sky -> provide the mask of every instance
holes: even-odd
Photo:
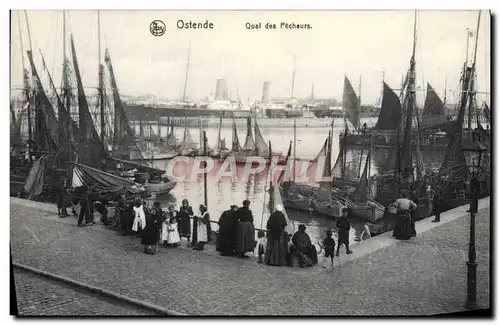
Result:
[[[361,81],[361,100],[363,104],[376,104],[380,97],[383,79],[394,88],[399,88],[402,76],[408,69],[412,51],[414,11],[138,11],[100,11],[101,39],[101,53],[98,44],[97,11],[74,11],[67,12],[67,29],[73,36],[85,87],[97,87],[99,56],[103,59],[105,47],[109,49],[119,89],[122,94],[135,96],[153,94],[159,97],[175,99],[182,98],[189,44],[191,44],[191,55],[186,95],[194,100],[215,93],[216,78],[226,78],[231,94],[239,92],[241,99],[261,98],[263,81],[271,81],[271,97],[290,97],[295,56],[296,62],[294,97],[304,98],[310,95],[313,83],[316,98],[334,97],[341,101],[344,75],[348,76],[357,92]],[[448,102],[456,102],[460,73],[466,54],[467,28],[476,31],[478,11],[419,11],[417,17],[416,64],[417,86],[424,87],[429,81],[440,96],[444,95],[446,81],[448,92]],[[42,11],[28,10],[27,14],[31,33],[31,44],[40,74],[41,69],[40,49],[56,84],[60,85],[63,53],[63,11]],[[11,88],[22,85],[22,61],[20,35],[21,30],[24,51],[29,47],[28,34],[23,11],[11,11]],[[488,11],[482,11],[477,56],[477,91],[490,93],[490,20]],[[206,20],[213,23],[214,28],[210,30],[180,30],[175,27],[178,20],[202,22]],[[288,30],[265,30],[266,22],[278,24],[282,22],[311,25],[312,29]],[[167,24],[167,31],[161,38],[150,35],[149,24],[157,18]],[[246,30],[246,23],[256,24],[261,22],[261,30]],[[477,94],[480,100],[488,99],[485,94]],[[470,60],[474,38],[470,38]]]

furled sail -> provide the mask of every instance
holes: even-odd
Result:
[[[115,148],[128,147],[134,143],[134,136],[135,134],[128,121],[125,111],[124,103],[122,101],[119,93],[112,63],[109,53],[108,48],[105,51],[105,61],[108,67],[110,75],[111,83],[114,105],[114,133],[113,144]]]
[[[332,181],[332,186],[335,187],[340,188],[344,188],[345,184],[344,176],[345,160],[345,147],[347,135],[347,128],[344,133],[344,139],[342,143],[341,144],[339,152],[335,163],[331,171]]]
[[[32,52],[28,50],[27,54],[30,62],[33,78],[35,85],[34,89],[35,95],[35,147],[38,152],[57,152],[58,130],[58,123],[53,108],[52,104],[46,95],[41,82],[33,60]]]
[[[255,143],[253,137],[251,123],[251,117],[248,117],[247,120],[247,134],[243,150],[255,150]]]
[[[487,104],[485,102],[484,107],[484,114],[486,118],[488,123],[490,123],[490,119],[491,113],[489,108]]]
[[[130,193],[139,193],[145,190],[143,187],[133,182],[115,175],[107,173],[97,169],[76,163],[74,163],[73,175],[82,185],[93,186],[100,191],[105,191],[113,193],[124,191],[124,190]]]
[[[463,136],[462,131],[465,118],[465,112],[467,105],[468,99],[469,85],[471,81],[473,69],[467,66],[462,77],[462,90],[459,105],[459,112],[455,123],[455,127],[450,139],[449,145],[440,171],[446,175],[448,179],[460,182],[465,180],[467,175],[467,171],[465,167],[465,158],[462,149],[462,142]]]
[[[31,169],[28,177],[24,186],[24,191],[27,195],[26,199],[31,199],[36,196],[40,195],[43,191],[45,170],[46,171],[47,156],[43,155],[35,161]]]
[[[255,148],[257,152],[257,155],[265,155],[269,153],[269,148],[262,135],[258,126],[257,122],[255,121],[254,129],[255,137]]]
[[[79,147],[78,154],[79,152],[79,162],[89,166],[99,166],[104,158],[106,160],[107,154],[102,143],[93,123],[83,86],[74,43],[73,37],[71,37],[71,48],[75,75],[77,83],[78,102],[79,112],[79,133],[80,137],[78,145]]]
[[[383,95],[382,104],[380,112],[379,117],[375,126],[374,129],[379,130],[397,130],[400,124],[401,120],[401,104],[398,96],[384,81],[383,86]]]
[[[194,141],[190,131],[188,127],[187,118],[187,116],[185,120],[184,133],[182,145],[182,149],[193,149]]]
[[[236,125],[234,118],[233,117],[232,130],[232,144],[231,151],[236,152],[242,151],[241,150],[241,146],[239,141],[238,136]]]
[[[345,76],[344,81],[343,103],[343,107],[345,111],[347,120],[348,120],[356,130],[359,127],[360,115],[360,110],[359,99],[354,90],[347,76]]]
[[[171,122],[171,128],[169,133],[167,137],[167,146],[172,147],[176,147],[177,145],[177,140],[175,134],[173,122]]]
[[[139,136],[142,138],[144,138],[145,134],[144,133],[144,129],[143,125],[142,116],[140,116],[139,121]]]
[[[69,113],[57,91],[50,73],[47,68],[44,58],[42,54],[42,61],[43,67],[46,71],[48,75],[50,84],[54,94],[56,95],[58,111],[58,143],[57,164],[61,169],[65,169],[67,166],[67,162],[72,159],[75,148],[74,144],[74,133],[72,138],[72,133],[71,126],[74,124]]]
[[[372,192],[369,185],[369,180],[367,179],[371,176],[369,175],[368,174],[369,165],[371,162],[371,150],[370,150],[367,155],[364,167],[363,172],[357,186],[354,194],[354,198],[358,201],[361,202],[365,202],[369,200],[373,199],[372,194]]]

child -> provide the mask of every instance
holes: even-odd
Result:
[[[169,223],[167,227],[167,231],[168,233],[166,242],[168,246],[175,247],[176,247],[180,245],[180,238],[177,225],[177,221],[175,217],[171,217],[169,221]]]
[[[369,226],[370,224],[367,220],[364,224],[364,229],[361,234],[360,236],[360,240],[364,240],[364,237],[363,239],[365,232],[367,235],[369,240],[371,238],[371,234]]]
[[[258,264],[263,263],[263,256],[265,253],[266,241],[265,234],[263,230],[259,230],[258,233]]]
[[[335,249],[335,242],[333,238],[332,237],[332,233],[329,229],[326,234],[326,238],[323,242],[324,252],[324,258],[322,267],[326,269],[326,262],[328,257],[330,257],[331,263],[332,268],[333,268],[333,264]]]

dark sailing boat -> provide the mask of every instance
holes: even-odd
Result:
[[[410,66],[405,78],[401,95],[402,106],[400,112],[393,115],[398,116],[396,138],[395,164],[393,170],[377,177],[377,200],[385,205],[392,203],[398,197],[400,190],[405,189],[413,190],[419,188],[423,180],[423,162],[421,156],[420,135],[420,124],[416,104],[415,81],[415,59],[416,37],[416,11],[415,13],[413,47],[412,55],[410,61]],[[417,127],[414,128],[413,123],[415,116],[417,121]]]
[[[396,142],[396,135],[401,116],[401,104],[398,96],[389,85],[383,82],[383,88],[381,108],[377,122],[373,129],[369,129],[364,125],[358,129],[358,134],[353,133],[347,134],[345,143],[344,136],[339,137],[339,144],[344,143],[345,147],[364,147],[369,141],[373,140],[375,148],[390,148],[395,146]],[[347,120],[352,123],[353,118],[350,116],[356,116],[355,113],[357,110],[356,105],[359,100],[346,77],[344,88],[344,107],[346,114]]]
[[[427,89],[422,116],[422,127],[424,128],[429,127],[446,122],[446,116],[445,107],[443,102],[430,83],[427,83]]]
[[[444,160],[438,175],[431,175],[435,185],[442,193],[442,199],[446,210],[469,203],[470,199],[468,196],[470,192],[467,188],[467,184],[470,184],[471,176],[467,167],[463,150],[464,147],[475,146],[477,140],[480,146],[484,146],[481,140],[481,131],[471,129],[471,117],[476,107],[475,76],[478,35],[480,22],[481,12],[479,12],[472,65],[466,61],[463,69],[461,81],[461,92],[459,104],[459,109],[457,118],[454,122],[454,128]],[[486,147],[479,176],[480,190],[479,197],[489,196],[491,177],[490,153]],[[465,116],[467,110],[469,115],[468,127],[464,128]]]

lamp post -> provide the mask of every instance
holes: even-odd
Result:
[[[464,155],[470,178],[470,199],[470,230],[469,247],[467,267],[467,298],[466,309],[477,309],[478,307],[476,298],[477,294],[477,282],[476,284],[477,272],[476,254],[475,243],[475,216],[478,211],[478,198],[479,182],[478,178],[481,168],[481,163],[482,157],[486,149],[481,143],[476,140],[475,134],[473,134],[473,140],[465,139],[462,144],[462,148]]]

